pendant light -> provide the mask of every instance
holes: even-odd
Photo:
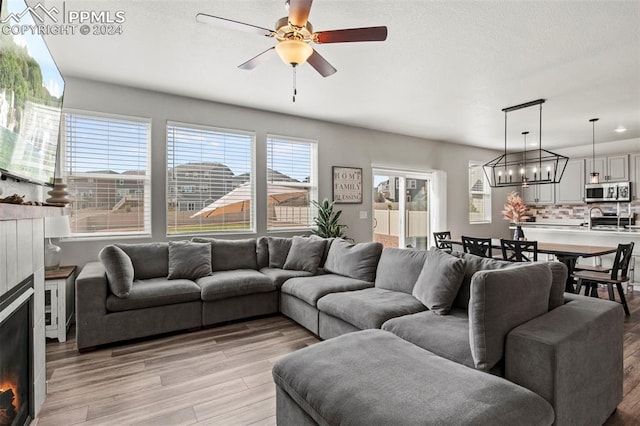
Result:
[[[592,161],[590,177],[590,184],[599,184],[599,172],[595,171],[595,122],[599,120],[599,118],[593,118],[589,120],[592,124]]]
[[[526,173],[526,166],[527,162],[526,153],[526,143],[527,135],[529,134],[528,130],[521,133],[524,137],[524,141],[523,160],[522,165],[520,171],[522,184],[522,188],[528,188],[529,186],[528,179]],[[534,165],[534,169],[535,171],[535,167]]]
[[[502,109],[504,113],[504,153],[496,158],[483,165],[484,172],[488,180],[490,187],[519,186],[526,188],[531,185],[552,184],[559,183],[562,177],[569,158],[542,148],[542,104],[546,102],[545,98],[536,100]],[[538,148],[527,152],[526,145],[526,137],[529,132],[523,132],[525,139],[525,147],[523,151],[517,152],[507,152],[507,113],[534,106],[539,106]],[[529,168],[533,173],[533,179],[525,173]],[[518,179],[518,171],[520,171],[520,178]]]

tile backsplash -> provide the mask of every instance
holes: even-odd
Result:
[[[618,213],[618,205],[615,203],[595,203],[593,204],[569,205],[541,205],[537,206],[531,205],[528,206],[528,214],[537,219],[583,219],[588,217],[588,212],[590,207],[600,207],[604,213],[609,213],[614,214]],[[629,203],[620,203],[619,216],[626,217],[630,208],[632,214],[640,214],[640,201],[636,201]]]

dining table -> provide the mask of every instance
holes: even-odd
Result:
[[[565,292],[574,293],[574,281],[571,276],[575,269],[576,263],[579,257],[587,258],[600,256],[617,252],[617,247],[611,246],[596,246],[580,244],[554,243],[538,241],[538,253],[549,254],[554,256],[560,262],[566,265],[568,270],[568,274],[565,288]],[[501,250],[501,246],[500,239],[492,238],[492,248]],[[462,245],[462,240],[450,239],[442,242],[450,242],[451,244]]]

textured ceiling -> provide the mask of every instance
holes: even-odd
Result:
[[[426,138],[492,148],[504,147],[504,108],[544,97],[542,141],[543,148],[565,147],[591,143],[590,117],[600,117],[596,130],[597,140],[606,141],[640,138],[640,1],[499,1],[315,0],[309,18],[316,30],[388,25],[387,42],[316,45],[317,49],[339,72],[324,79],[307,64],[298,68],[298,102],[291,102],[292,71],[275,54],[253,71],[238,70],[237,66],[275,43],[271,38],[196,23],[195,16],[198,11],[273,29],[276,19],[286,15],[283,0],[131,1],[65,1],[66,9],[126,11],[122,36],[50,36],[46,39],[63,75],[91,79]],[[526,130],[532,131],[529,141],[538,139],[538,110],[533,108],[509,113],[510,137]],[[624,133],[612,132],[619,124],[629,129]],[[46,6],[62,5],[62,1],[45,1]]]

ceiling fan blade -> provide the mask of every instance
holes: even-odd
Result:
[[[249,60],[238,66],[238,68],[246,70],[251,70],[253,69],[267,58],[266,53],[270,51],[275,49],[275,46],[273,46],[255,56]]]
[[[383,41],[387,39],[387,26],[379,26],[377,27],[355,28],[316,32],[314,35],[314,42],[319,43],[333,43],[352,42]]]
[[[209,24],[229,29],[255,33],[256,34],[269,37],[273,37],[276,33],[272,30],[241,22],[202,13],[198,13],[196,16],[196,22]]]
[[[304,27],[307,23],[310,10],[312,4],[312,0],[289,0],[289,13],[288,17],[290,22],[294,25],[300,27]]]
[[[313,53],[306,61],[319,73],[324,77],[328,77],[338,71],[324,58],[314,49]]]

